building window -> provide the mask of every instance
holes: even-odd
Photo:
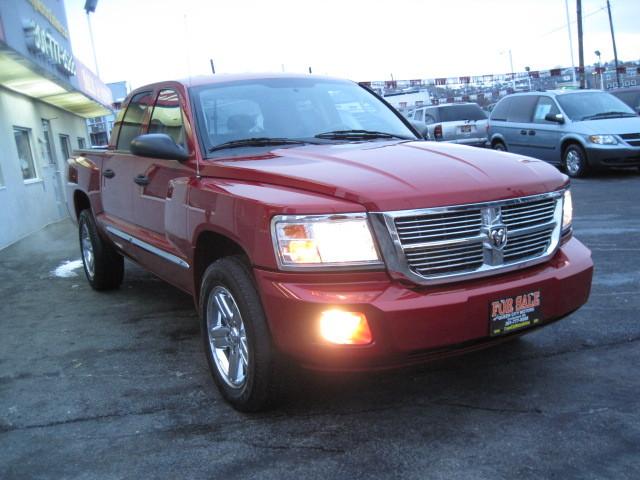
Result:
[[[59,136],[62,155],[62,157],[65,163],[70,157],[71,155],[70,139],[68,135],[60,134]]]
[[[51,134],[51,130],[50,121],[47,119],[41,119],[41,123],[44,137],[44,148],[42,152],[44,158],[48,164],[52,165],[56,165],[56,160],[53,152]]]
[[[30,180],[37,179],[37,174],[30,144],[30,130],[24,128],[14,127],[14,135],[18,154],[18,158],[22,174],[24,180]]]
[[[77,138],[78,144],[78,148],[81,149],[85,149],[86,145],[85,142],[85,138],[81,137],[79,137]]]

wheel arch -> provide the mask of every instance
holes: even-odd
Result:
[[[250,257],[244,247],[236,240],[225,234],[206,228],[199,231],[194,240],[193,265],[194,296],[197,305],[199,301],[200,291],[200,286],[204,272],[212,263],[222,258],[234,255],[244,256],[250,261]]]
[[[586,155],[586,149],[583,140],[578,137],[572,135],[570,136],[566,136],[561,139],[560,148],[560,154],[561,156],[560,161],[562,162],[564,158],[564,154],[569,145],[573,144],[577,145],[582,148]]]
[[[503,135],[499,133],[495,133],[491,136],[490,140],[490,144],[492,147],[497,143],[499,142],[504,144],[506,148],[507,144],[506,141]]]
[[[75,217],[76,221],[77,221],[81,212],[86,209],[92,210],[91,204],[90,200],[88,196],[84,191],[78,189],[73,192],[73,201]]]

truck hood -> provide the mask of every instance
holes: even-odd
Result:
[[[378,142],[320,145],[273,149],[267,153],[251,157],[237,157],[208,162],[200,170],[201,175],[227,178],[294,188],[342,199],[360,204],[370,211],[390,211],[480,202],[532,195],[557,190],[567,184],[567,178],[547,163],[530,158],[502,152],[459,145],[416,141],[385,141]]]
[[[640,133],[640,116],[635,117],[616,118],[593,120],[587,120],[575,123],[578,132],[590,135],[595,134],[611,134],[616,135],[634,133]]]

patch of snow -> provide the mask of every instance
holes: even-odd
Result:
[[[51,275],[61,278],[66,278],[77,277],[78,273],[75,271],[83,267],[82,259],[77,259],[79,260],[67,261],[64,262],[54,270],[51,273]]]

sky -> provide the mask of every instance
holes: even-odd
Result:
[[[509,50],[515,71],[524,71],[525,65],[536,71],[572,64],[564,0],[386,0],[317,0],[313,2],[301,0],[99,0],[96,11],[90,15],[100,76],[105,82],[128,81],[133,88],[151,82],[211,73],[210,58],[214,62],[217,73],[260,72],[307,72],[310,66],[314,73],[347,78],[358,81],[415,79],[511,72]],[[594,50],[600,50],[603,62],[614,59],[605,0],[582,0],[585,64],[597,62]],[[640,60],[640,0],[611,0],[619,60]],[[74,54],[88,67],[95,71],[84,0],[64,0]],[[569,0],[575,65],[579,64],[578,54],[575,0]]]

